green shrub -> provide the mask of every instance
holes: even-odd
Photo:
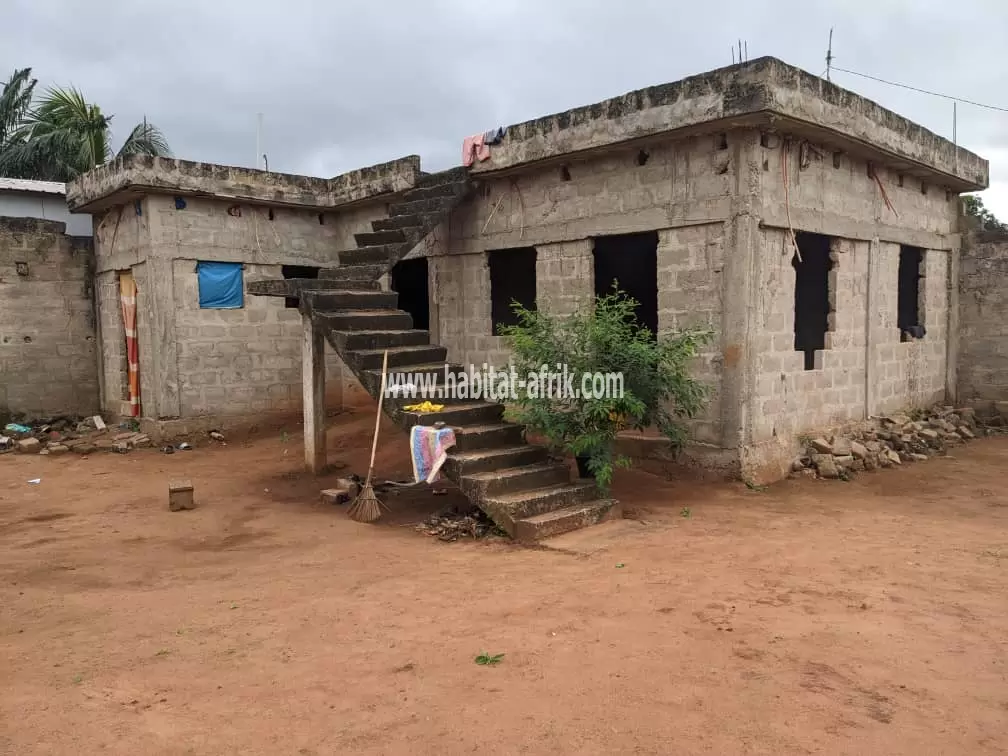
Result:
[[[614,454],[615,439],[620,429],[656,427],[677,449],[686,441],[688,433],[683,420],[694,416],[705,404],[709,388],[689,375],[689,364],[704,344],[709,343],[713,335],[709,329],[690,329],[656,339],[649,329],[637,323],[634,316],[636,301],[614,288],[614,293],[596,299],[593,307],[566,317],[526,309],[514,302],[512,306],[520,323],[501,329],[513,353],[513,362],[519,376],[537,373],[544,364],[554,371],[559,363],[576,375],[575,388],[580,389],[580,376],[585,373],[621,373],[623,377],[623,396],[579,398],[533,395],[522,391],[514,400],[514,419],[545,437],[554,448],[588,459],[588,467],[601,489],[609,488],[615,466],[629,467],[629,459]]]

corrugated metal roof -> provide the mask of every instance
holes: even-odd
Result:
[[[66,191],[65,184],[57,182],[40,181],[23,179],[0,177],[0,191],[19,191],[23,192],[65,195]]]

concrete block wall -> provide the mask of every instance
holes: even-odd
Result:
[[[176,335],[178,340],[178,367],[182,418],[203,414],[248,414],[266,411],[295,411],[301,407],[301,363],[302,320],[299,310],[285,308],[283,299],[246,296],[242,309],[200,309],[195,260],[175,259],[173,263],[174,278]],[[327,348],[327,404],[338,408],[343,403],[343,384],[350,372],[344,374],[343,363],[332,349]],[[280,266],[246,264],[242,273],[245,283],[281,277]]]
[[[501,368],[508,363],[508,352],[503,346],[503,339],[493,334],[491,324],[490,278],[487,257],[479,255],[437,256],[429,260],[429,275],[434,276],[437,289],[437,321],[438,343],[448,348],[448,360],[467,369],[471,363],[479,369],[484,362]]]
[[[815,353],[815,370],[804,370],[804,354],[794,349],[794,316],[796,272],[792,264],[794,249],[787,232],[766,228],[759,253],[761,274],[757,288],[755,352],[757,356],[757,383],[753,407],[753,442],[760,442],[864,418],[865,392],[867,280],[869,243],[840,239],[833,240],[830,255],[833,265],[829,275],[830,311],[824,349]]]
[[[708,385],[712,392],[705,411],[691,422],[691,430],[694,438],[702,443],[719,444],[722,440],[721,408],[722,404],[721,377],[723,363],[722,322],[722,279],[724,247],[724,223],[710,223],[660,231],[657,254],[658,282],[658,327],[661,334],[691,327],[709,328],[713,333],[713,339],[694,364],[693,375]]]
[[[707,135],[618,150],[589,158],[573,156],[569,163],[530,169],[527,173],[505,178],[484,179],[479,194],[452,214],[447,254],[480,254],[490,249],[535,246],[545,243],[568,242],[596,236],[658,230],[696,221],[724,220],[728,218],[737,167],[719,135]]]
[[[899,244],[879,243],[877,267],[873,271],[873,301],[878,301],[878,308],[872,315],[874,330],[872,340],[874,356],[870,382],[870,414],[889,412],[912,406],[925,406],[943,400],[945,393],[948,330],[949,282],[949,252],[942,250],[925,250],[922,265],[923,278],[919,290],[919,307],[926,334],[923,339],[901,342],[897,323]]]
[[[869,160],[836,151],[828,145],[780,135],[763,133],[759,150],[764,221],[787,226],[784,187],[785,152],[788,181],[787,202],[790,208],[792,223],[796,229],[850,238],[870,238],[874,236],[927,248],[934,245],[926,242],[929,236],[950,234],[957,229],[958,196],[946,192],[945,187],[930,185],[917,176],[899,173],[885,166],[872,163],[871,168],[879,182],[869,174]],[[886,196],[894,207],[895,213],[886,206]]]
[[[958,382],[957,393],[959,402],[988,411],[993,401],[1008,401],[1008,233],[980,233],[968,237],[964,245],[960,262],[959,293],[959,323]]]
[[[0,377],[0,414],[23,413],[32,418],[64,414],[86,415],[97,411],[99,399],[93,281],[94,253],[91,238],[66,236],[64,223],[30,218],[0,218]],[[18,274],[17,263],[27,263],[27,275]]]
[[[121,311],[120,288],[118,271],[109,270],[95,275],[96,307],[99,322],[98,327],[100,338],[101,360],[102,410],[113,415],[119,412],[119,401],[128,398],[128,383],[127,360],[124,323]]]
[[[537,308],[547,312],[563,315],[570,315],[591,302],[594,295],[594,269],[593,246],[591,238],[574,241],[537,245],[536,271],[537,283]]]
[[[134,203],[109,210],[98,220],[99,312],[106,411],[117,412],[126,394],[125,344],[117,293],[119,269],[132,269],[138,285],[138,333],[143,417],[157,420],[209,415],[246,415],[269,411],[297,411],[301,402],[301,317],[298,310],[285,308],[283,299],[246,296],[241,310],[199,309],[196,264],[200,260],[244,263],[243,282],[282,278],[281,264],[324,267],[338,264],[337,251],[354,247],[353,234],[369,230],[371,219],[384,216],[385,207],[374,203],[342,212],[259,207],[212,198],[184,197],[184,207],[178,207],[172,195],[149,195],[140,200],[139,213]],[[327,401],[333,406],[363,401],[366,395],[332,349],[328,355]]]
[[[410,254],[428,257],[433,290],[432,307],[439,342],[449,349],[449,359],[459,362],[505,364],[509,356],[501,338],[492,335],[490,288],[486,251],[531,246],[537,249],[537,307],[570,314],[580,305],[590,302],[594,294],[593,236],[651,231],[714,218],[712,230],[684,229],[680,242],[671,236],[658,249],[659,329],[679,327],[690,311],[716,322],[720,308],[719,272],[705,273],[706,266],[720,264],[723,232],[717,230],[728,215],[735,168],[719,134],[653,144],[569,162],[566,180],[559,164],[510,178],[486,180],[475,197],[454,212],[448,228],[439,233],[437,242]],[[694,298],[691,306],[661,299],[666,286],[683,285]],[[700,369],[705,379],[718,381],[717,343],[703,359]],[[684,263],[670,250],[679,245],[690,258]],[[717,433],[713,419],[702,431],[707,438]]]
[[[944,397],[948,366],[949,274],[958,246],[956,202],[944,187],[930,186],[915,177],[871,166],[885,190],[885,197],[864,159],[833,151],[831,146],[764,132],[738,132],[748,154],[749,180],[738,200],[751,202],[750,214],[759,220],[753,231],[741,239],[732,254],[749,262],[737,272],[752,272],[752,281],[743,289],[753,306],[748,351],[755,362],[733,400],[748,408],[739,441],[743,474],[770,481],[785,472],[802,434],[825,431],[872,414],[934,403]],[[829,279],[831,309],[825,349],[816,354],[815,369],[805,371],[801,353],[793,351],[795,274],[789,228],[832,236],[831,255],[834,265]],[[927,334],[922,341],[901,343],[897,321],[899,247],[902,243],[925,249],[920,302]]]

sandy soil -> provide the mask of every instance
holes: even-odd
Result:
[[[599,533],[597,550],[521,549],[499,540],[445,544],[415,532],[410,525],[451,497],[397,497],[386,521],[362,526],[316,500],[320,482],[301,473],[299,429],[290,430],[168,456],[153,450],[86,458],[0,457],[0,744],[2,753],[242,754],[454,754],[459,753],[552,754],[993,754],[1008,751],[1008,685],[1006,681],[1008,526],[1008,438],[978,441],[948,457],[844,482],[789,481],[760,492],[739,485],[666,480],[636,471],[621,476],[615,491],[640,524],[621,523]],[[366,413],[336,418],[330,455],[363,472],[370,420]],[[188,512],[167,511],[166,481],[182,476],[194,481],[199,508]],[[407,474],[404,438],[388,429],[379,464],[382,475]],[[498,667],[473,664],[481,651],[506,654]]]

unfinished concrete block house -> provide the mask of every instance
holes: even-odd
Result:
[[[328,370],[345,402],[351,384],[377,395],[383,349],[394,369],[442,372],[444,364],[507,363],[507,351],[494,326],[509,319],[509,300],[564,313],[589,302],[615,280],[640,302],[639,318],[657,332],[708,323],[718,338],[696,367],[715,392],[685,454],[698,462],[761,482],[785,475],[800,436],[891,410],[934,402],[955,390],[959,194],[988,184],[987,161],[868,100],[773,58],[763,58],[508,127],[483,161],[438,173],[423,173],[415,156],[327,180],[171,160],[134,159],[100,168],[69,187],[72,208],[95,214],[98,285],[114,293],[116,273],[131,268],[137,284],[142,416],[154,423],[296,407],[302,378],[307,463],[315,469],[324,463],[325,342],[331,347]],[[613,515],[613,504],[525,439],[521,429],[503,421],[501,404],[450,401],[442,413],[420,415],[403,411],[403,400],[391,400],[387,412],[403,426],[442,420],[458,429],[447,474],[512,535],[533,539]],[[246,302],[230,309],[202,309],[197,269],[200,261],[243,263]],[[121,401],[124,378],[113,298],[99,297],[104,404]]]

